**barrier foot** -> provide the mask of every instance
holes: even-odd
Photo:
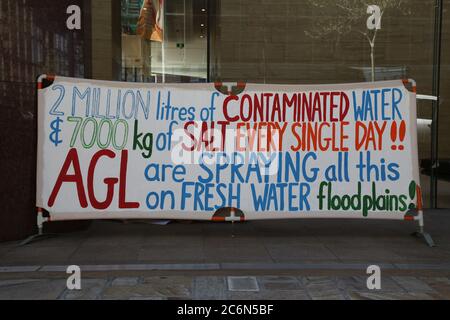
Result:
[[[418,231],[412,233],[412,236],[423,239],[428,246],[431,247],[436,247],[435,243],[430,235],[424,231],[424,222],[422,205],[421,198],[420,188],[417,189],[418,195],[418,199],[420,199],[418,205],[419,208],[417,212],[417,215],[412,217],[412,220],[414,220],[418,222],[419,227]]]
[[[59,234],[51,233],[44,233],[43,230],[43,223],[49,221],[49,218],[43,216],[43,212],[42,208],[37,208],[37,221],[38,233],[30,236],[25,239],[18,244],[19,247],[22,246],[26,245],[32,242],[45,239],[56,236]]]
[[[421,230],[413,233],[412,232],[412,236],[423,239],[429,247],[434,247],[436,246],[430,234],[423,231],[422,227]]]
[[[57,234],[47,233],[38,234],[40,233],[36,234],[35,234],[28,237],[19,243],[18,246],[20,247],[39,240],[43,240],[52,237],[57,236]]]

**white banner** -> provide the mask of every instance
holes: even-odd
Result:
[[[236,220],[291,218],[366,218],[403,219],[408,211],[421,206],[417,149],[416,104],[415,94],[408,91],[400,80],[369,83],[326,85],[281,85],[241,84],[228,92],[227,87],[211,84],[142,84],[55,77],[51,85],[38,90],[38,127],[37,206],[49,210],[52,220],[118,218]]]

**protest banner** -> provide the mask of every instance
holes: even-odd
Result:
[[[37,207],[48,211],[52,220],[95,219],[133,219],[245,220],[295,218],[345,218],[418,220],[423,227],[421,190],[419,180],[415,91],[409,92],[402,80],[362,83],[326,85],[291,85],[239,84],[232,90],[220,84],[155,84],[102,81],[54,76],[41,76],[38,81]]]

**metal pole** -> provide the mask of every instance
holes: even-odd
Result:
[[[442,33],[443,2],[444,0],[435,0],[435,12],[434,35],[433,62],[433,71],[432,94],[438,98],[432,102],[432,121],[431,136],[432,140],[431,147],[431,157],[430,202],[430,208],[437,208],[437,203],[438,181],[437,172],[439,163],[438,146],[438,124],[439,114],[440,92],[440,75],[441,55]]]
[[[207,82],[209,82],[211,81],[211,77],[210,72],[211,72],[210,59],[210,54],[211,56],[210,49],[210,45],[211,31],[210,27],[211,19],[211,3],[210,5],[211,0],[207,0],[207,21],[206,25],[207,29],[207,45],[206,43],[207,49],[207,59],[206,63],[207,71]]]
[[[166,1],[163,1],[162,5],[163,5],[162,11],[161,14],[163,14],[163,37],[161,46],[162,54],[162,83],[165,83],[166,81],[166,68],[165,46],[167,29],[166,28],[167,25],[166,20],[166,10],[167,6],[166,5]]]

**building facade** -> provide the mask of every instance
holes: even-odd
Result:
[[[141,37],[136,30],[144,0],[62,0],[58,1],[26,0],[0,0],[0,104],[2,127],[1,135],[2,209],[0,215],[0,240],[20,239],[35,232],[36,94],[35,79],[42,73],[85,78],[143,82],[204,82],[211,81],[300,84],[372,81],[372,69],[376,80],[412,78],[416,80],[419,94],[433,94],[435,21],[437,0],[373,0],[381,8],[379,29],[368,30],[367,21],[371,14],[360,0],[165,0],[163,10],[163,41],[152,41]],[[450,107],[449,102],[450,70],[450,0],[444,0],[440,76],[439,156],[442,161],[450,157]],[[81,10],[81,30],[69,30],[66,24],[69,15],[66,10],[71,5],[77,5]],[[418,101],[418,118],[431,119],[431,102]],[[429,158],[431,145],[429,137],[421,137],[420,154],[422,159]],[[77,228],[79,223],[64,223],[59,228]]]

